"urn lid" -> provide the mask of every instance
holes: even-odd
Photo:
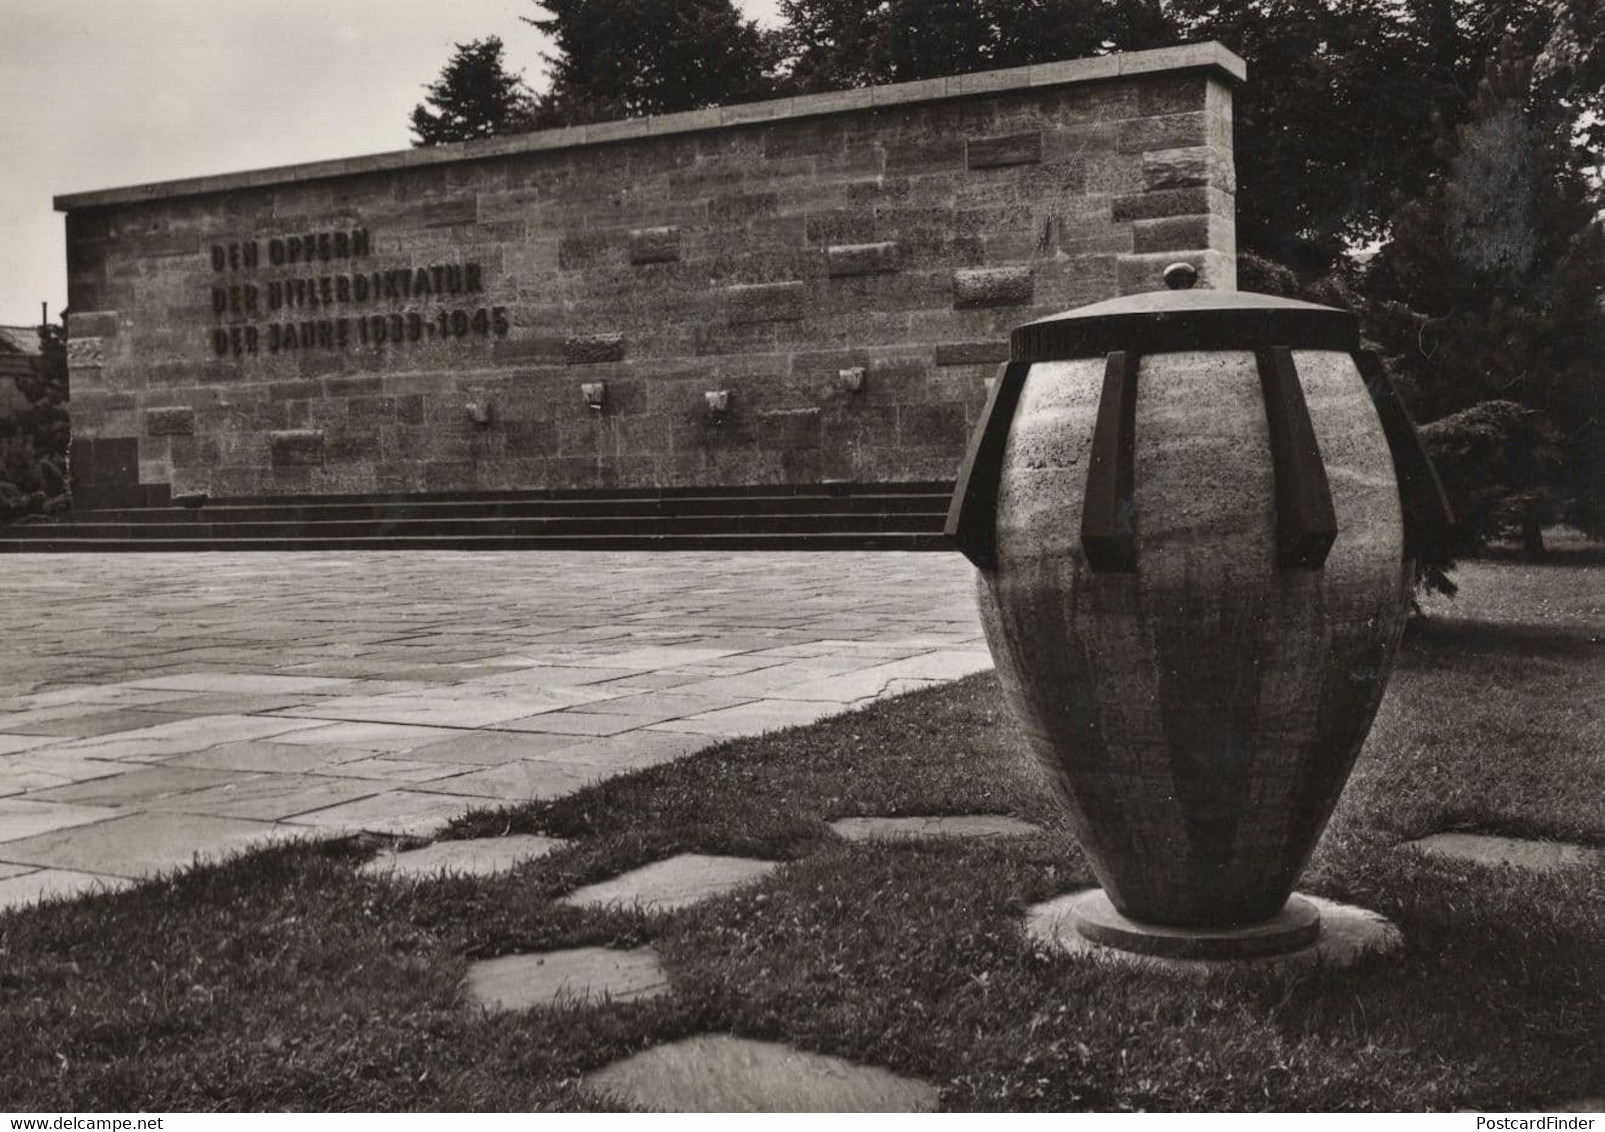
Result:
[[[1165,277],[1169,289],[1124,296],[1067,311],[1019,326],[1011,335],[1011,359],[1016,362],[1064,360],[1127,351],[1143,354],[1188,350],[1245,349],[1279,346],[1295,349],[1354,352],[1359,349],[1357,318],[1353,313],[1311,303],[1252,292],[1190,288],[1198,273],[1190,264],[1178,263],[1166,268]]]

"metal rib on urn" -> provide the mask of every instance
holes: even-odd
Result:
[[[1334,807],[1380,703],[1407,613],[1413,579],[1392,446],[1420,445],[1411,429],[1386,435],[1352,352],[1359,347],[1352,314],[1248,293],[1177,290],[1112,300],[1022,327],[962,469],[947,532],[977,565],[980,614],[1008,703],[1068,808],[1072,827],[1115,910],[1143,923],[1212,929],[1265,922],[1281,913]]]

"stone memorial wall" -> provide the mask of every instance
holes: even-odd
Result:
[[[1077,305],[1159,286],[1163,265],[1184,258],[1200,268],[1203,287],[1235,284],[1231,89],[1245,76],[1242,60],[1213,43],[536,133],[392,154],[59,197],[67,222],[73,471],[79,506],[156,504],[175,494],[244,497],[950,480],[1013,325]]]

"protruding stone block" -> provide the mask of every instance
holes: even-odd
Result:
[[[827,253],[830,277],[854,276],[896,272],[899,266],[898,245],[894,242],[878,242],[876,243],[835,245],[828,248]]]
[[[754,193],[738,193],[717,197],[708,202],[709,220],[718,225],[741,224],[757,216],[771,215],[777,211],[779,195],[775,192],[758,192]]]
[[[1211,217],[1207,215],[1183,216],[1138,221],[1133,223],[1133,252],[1140,253],[1171,251],[1185,251],[1213,246],[1211,242]]]
[[[1115,197],[1111,203],[1111,219],[1117,223],[1174,216],[1214,213],[1230,214],[1235,208],[1234,198],[1220,190],[1201,186],[1134,193]]]
[[[324,463],[325,437],[324,430],[307,430],[270,431],[269,438],[271,462],[274,467],[305,466],[316,466]]]
[[[195,410],[189,406],[171,406],[148,408],[145,413],[145,427],[146,435],[152,437],[175,436],[190,436],[195,433],[196,423]]]
[[[1040,130],[1023,133],[971,140],[967,144],[967,166],[971,170],[1040,163],[1042,159],[1042,136]]]
[[[1009,357],[1009,344],[1001,335],[997,340],[937,344],[934,353],[934,364],[939,367],[993,364],[1007,361]]]
[[[583,365],[622,361],[625,355],[625,340],[622,334],[616,333],[570,335],[564,342],[564,362],[569,365]]]
[[[1148,192],[1210,186],[1229,192],[1235,192],[1235,181],[1230,156],[1206,145],[1201,145],[1144,152],[1142,159],[1143,188]]]
[[[70,311],[66,317],[68,338],[98,338],[113,337],[118,334],[119,322],[117,311]]]
[[[1201,108],[1194,112],[1128,119],[1120,123],[1118,147],[1122,153],[1142,153],[1179,147],[1200,145],[1206,141],[1206,118]]]
[[[631,230],[628,236],[628,251],[630,263],[636,265],[671,262],[678,262],[681,258],[681,236],[679,227],[670,226]]]
[[[992,268],[961,269],[954,272],[952,284],[955,309],[965,309],[1029,304],[1033,297],[1033,274],[1031,268],[1023,266]]]
[[[745,324],[801,321],[805,316],[806,288],[800,280],[774,283],[733,285],[727,289],[728,321],[733,324]]]
[[[558,265],[565,270],[581,270],[602,265],[617,255],[616,237],[598,234],[563,235],[558,244]]]
[[[65,346],[69,368],[88,367],[97,367],[104,364],[104,349],[103,340],[99,337],[70,338]]]

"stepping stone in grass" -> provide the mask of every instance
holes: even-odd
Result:
[[[938,1089],[927,1082],[900,1076],[883,1068],[859,1065],[837,1058],[797,1050],[785,1045],[710,1034],[657,1046],[583,1077],[585,1087],[640,1108],[666,1112],[933,1112],[938,1106]]]
[[[778,862],[744,858],[695,854],[681,854],[579,889],[560,899],[559,903],[581,907],[638,906],[647,911],[670,911],[691,905],[761,879],[778,867]]]
[[[544,856],[566,845],[564,840],[530,835],[442,841],[415,850],[383,853],[361,867],[361,874],[396,879],[419,879],[441,874],[485,876],[508,871],[529,860]]]
[[[1574,844],[1461,833],[1440,833],[1403,844],[1434,857],[1462,861],[1493,867],[1504,866],[1546,872],[1596,861],[1605,855],[1602,851]]]
[[[663,995],[669,991],[669,981],[655,951],[646,947],[630,950],[587,947],[543,953],[512,955],[473,963],[468,970],[468,997],[473,1004],[493,1010],[514,1011],[569,1002],[603,1001],[626,1002]]]
[[[1008,816],[979,814],[974,815],[890,817],[882,816],[838,819],[830,824],[830,828],[841,837],[852,841],[952,837],[987,838],[1023,836],[1039,832],[1038,826]]]

